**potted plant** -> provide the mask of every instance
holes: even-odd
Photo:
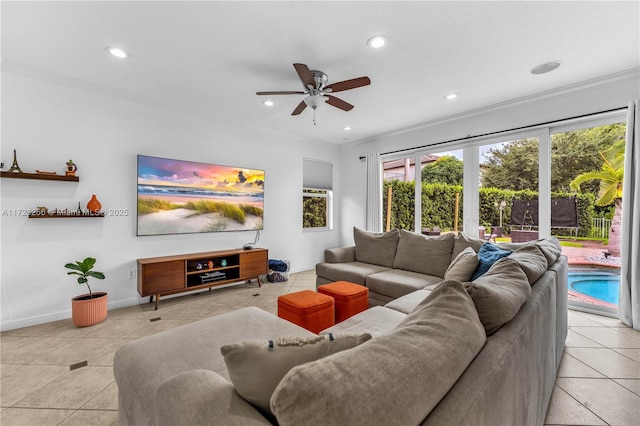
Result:
[[[94,258],[88,257],[81,261],[77,261],[74,263],[66,263],[65,268],[73,270],[66,273],[69,275],[78,275],[77,281],[79,285],[86,284],[90,293],[77,296],[72,299],[72,320],[75,325],[81,327],[90,326],[98,323],[104,320],[107,315],[107,304],[108,298],[106,292],[92,292],[88,280],[90,276],[97,279],[105,279],[104,273],[92,270],[97,260]]]

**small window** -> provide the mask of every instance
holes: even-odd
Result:
[[[316,160],[304,159],[303,168],[303,229],[332,229],[332,164],[330,163]]]

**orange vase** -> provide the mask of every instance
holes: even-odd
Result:
[[[98,214],[100,211],[102,206],[101,204],[96,197],[95,193],[87,204],[87,209],[93,214]]]

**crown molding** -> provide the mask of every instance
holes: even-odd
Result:
[[[437,118],[413,125],[372,136],[348,143],[340,146],[341,149],[354,146],[363,145],[385,138],[455,121],[471,118],[480,115],[524,105],[530,105],[547,100],[561,97],[595,87],[613,83],[624,80],[640,80],[640,67],[631,69],[564,86],[558,88],[497,103],[456,114]]]

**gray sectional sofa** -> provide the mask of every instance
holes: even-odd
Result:
[[[417,240],[399,247],[404,234],[398,232],[393,256],[389,243],[382,250],[364,251],[354,248],[327,250],[327,262],[318,265],[318,280],[349,280],[375,288],[373,307],[316,335],[252,306],[124,344],[115,354],[114,371],[119,390],[120,421],[122,425],[231,424],[330,425],[506,425],[543,424],[567,334],[567,263],[555,238],[501,248],[514,250],[473,281],[443,278],[467,274],[475,254],[485,242],[461,236],[421,237],[438,246],[433,259],[416,251]],[[401,261],[395,262],[399,253],[423,264],[419,272]],[[389,235],[362,233],[367,243],[388,242]],[[390,267],[361,261],[376,261],[379,254],[394,257]],[[313,356],[292,360],[296,342]],[[445,266],[443,250],[450,244],[451,251]],[[346,340],[353,343],[326,349],[329,345]],[[326,277],[326,271],[340,271],[344,274]],[[286,336],[281,347],[276,338]]]

